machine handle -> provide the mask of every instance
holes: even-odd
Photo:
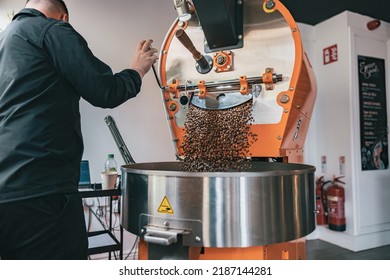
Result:
[[[191,40],[188,36],[183,29],[179,29],[174,33],[177,38],[183,45],[185,47],[190,51],[194,59],[196,60],[197,64],[197,71],[202,74],[205,74],[209,72],[212,68],[212,58],[209,56],[205,56],[203,55],[196,49]]]
[[[197,50],[196,49],[191,40],[183,29],[178,29],[175,34],[175,35],[177,38],[183,45],[185,47],[190,51],[196,61],[202,59],[203,55]]]
[[[144,235],[144,241],[160,245],[167,246],[177,242],[177,232],[164,231],[160,231],[156,230],[151,231],[147,230],[149,231]]]

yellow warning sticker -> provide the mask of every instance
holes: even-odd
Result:
[[[174,214],[174,212],[167,197],[168,196],[164,196],[164,197],[159,207],[158,211],[159,213],[170,214]]]

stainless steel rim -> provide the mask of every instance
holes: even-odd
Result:
[[[149,163],[141,163],[125,165],[121,167],[122,172],[129,172],[134,174],[170,176],[181,177],[266,177],[273,176],[296,175],[311,173],[315,172],[315,167],[310,165],[290,163],[252,162],[250,164],[251,166],[249,170],[245,171],[214,172],[191,172],[181,171],[180,166],[180,162],[151,162]]]

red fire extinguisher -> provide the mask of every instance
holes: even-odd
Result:
[[[331,183],[331,181],[324,181],[324,177],[322,176],[316,180],[316,217],[317,225],[323,225],[327,224],[327,199],[325,185],[329,183]]]
[[[341,177],[334,177],[333,182],[331,186],[327,188],[327,199],[328,217],[328,221],[329,229],[337,231],[344,231],[346,230],[345,207],[344,209],[345,201],[345,192],[343,187],[338,184],[346,184],[339,179],[345,177],[343,176]]]

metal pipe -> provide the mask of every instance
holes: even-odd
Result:
[[[124,160],[125,164],[130,164],[135,163],[135,162],[122,138],[120,133],[113,118],[109,115],[104,118],[107,125],[108,126],[113,137]]]
[[[218,89],[218,87],[236,86],[240,86],[240,80],[238,79],[232,79],[230,80],[221,81],[207,82],[206,81],[205,86],[208,90],[211,89]],[[182,85],[178,85],[177,88],[180,91],[192,91],[198,89],[198,85],[196,84],[186,84]],[[262,77],[251,77],[246,79],[249,85],[255,84],[259,84],[263,83],[263,81]],[[282,74],[273,74],[273,81],[274,83],[279,82],[283,80],[283,78]],[[169,89],[165,86],[165,90]]]

